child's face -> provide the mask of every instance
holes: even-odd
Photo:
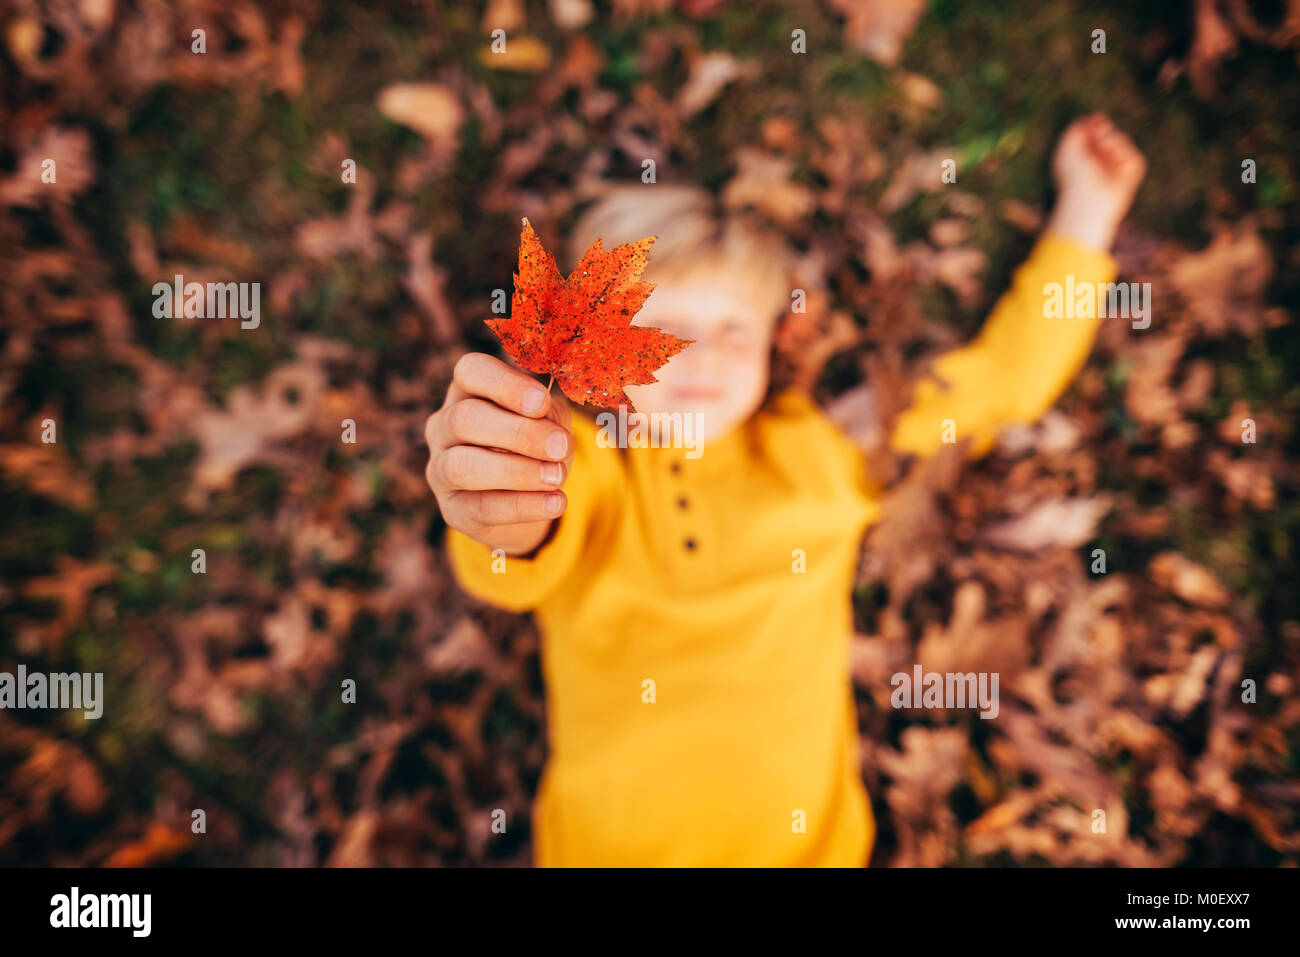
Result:
[[[745,421],[759,408],[768,386],[770,348],[776,311],[772,302],[743,271],[721,267],[714,269],[696,269],[687,275],[661,280],[636,317],[636,325],[653,326],[695,342],[657,371],[658,383],[627,387],[626,392],[640,413],[702,413],[700,441],[708,442]]]

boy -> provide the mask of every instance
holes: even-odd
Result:
[[[659,186],[613,195],[584,217],[572,237],[579,252],[598,234],[611,246],[657,232],[646,279],[659,284],[635,320],[697,341],[660,369],[658,383],[626,389],[639,413],[703,413],[703,454],[688,456],[682,448],[613,448],[541,383],[487,355],[461,358],[442,408],[427,420],[428,480],[446,521],[453,569],[468,592],[506,609],[534,611],[542,635],[551,751],[534,810],[536,862],[541,865],[865,865],[875,828],[859,772],[858,735],[849,678],[850,596],[861,535],[878,513],[862,473],[862,456],[802,394],[787,392],[764,405],[773,323],[789,302],[786,256],[740,227],[716,222],[705,193]],[[1057,147],[1052,169],[1061,191],[1047,230],[973,344],[942,356],[891,433],[895,449],[925,454],[940,447],[942,420],[952,419],[980,452],[1007,423],[1032,421],[1047,409],[1084,363],[1099,319],[1044,319],[1042,289],[1048,282],[1109,282],[1116,270],[1107,250],[1146,170],[1142,154],[1104,116],[1094,115],[1071,125]],[[792,574],[792,556],[802,553],[804,573]]]

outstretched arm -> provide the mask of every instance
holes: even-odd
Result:
[[[448,527],[447,540],[452,569],[464,589],[482,600],[512,610],[532,609],[552,593],[576,566],[599,513],[608,511],[619,476],[613,457],[597,450],[594,424],[572,416],[565,402],[545,391],[537,381],[491,356],[472,352],[458,359],[444,405],[425,424],[430,455],[425,475]]]
[[[991,446],[1002,426],[1035,421],[1054,403],[1085,362],[1100,322],[1101,305],[1094,300],[1092,315],[1076,316],[1072,304],[1059,300],[1066,310],[1063,316],[1046,307],[1052,283],[1057,283],[1062,295],[1113,281],[1116,269],[1108,250],[1144,175],[1147,163],[1138,148],[1103,115],[1097,113],[1072,124],[1063,135],[1052,162],[1060,196],[1044,233],[1028,260],[1016,270],[1011,289],[1001,298],[973,343],[945,354],[936,361],[932,373],[919,383],[911,406],[897,419],[890,442],[897,451],[931,455],[945,443],[971,438],[971,453],[982,454]]]

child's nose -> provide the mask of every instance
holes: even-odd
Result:
[[[698,338],[693,346],[678,354],[684,361],[686,369],[699,372],[714,371],[724,359],[712,339],[703,336]]]
[[[679,355],[688,356],[682,370],[689,379],[695,382],[714,382],[722,366],[716,354],[716,350],[707,347],[697,350],[693,348],[685,350]]]

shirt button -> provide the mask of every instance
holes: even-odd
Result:
[[[687,538],[684,542],[685,548],[689,551],[694,551],[696,547],[696,541],[692,538]]]
[[[688,506],[688,500],[684,497],[679,497],[676,503],[678,508],[685,510]]]
[[[681,466],[679,462],[674,462],[670,464],[670,471],[675,475],[681,473]]]

